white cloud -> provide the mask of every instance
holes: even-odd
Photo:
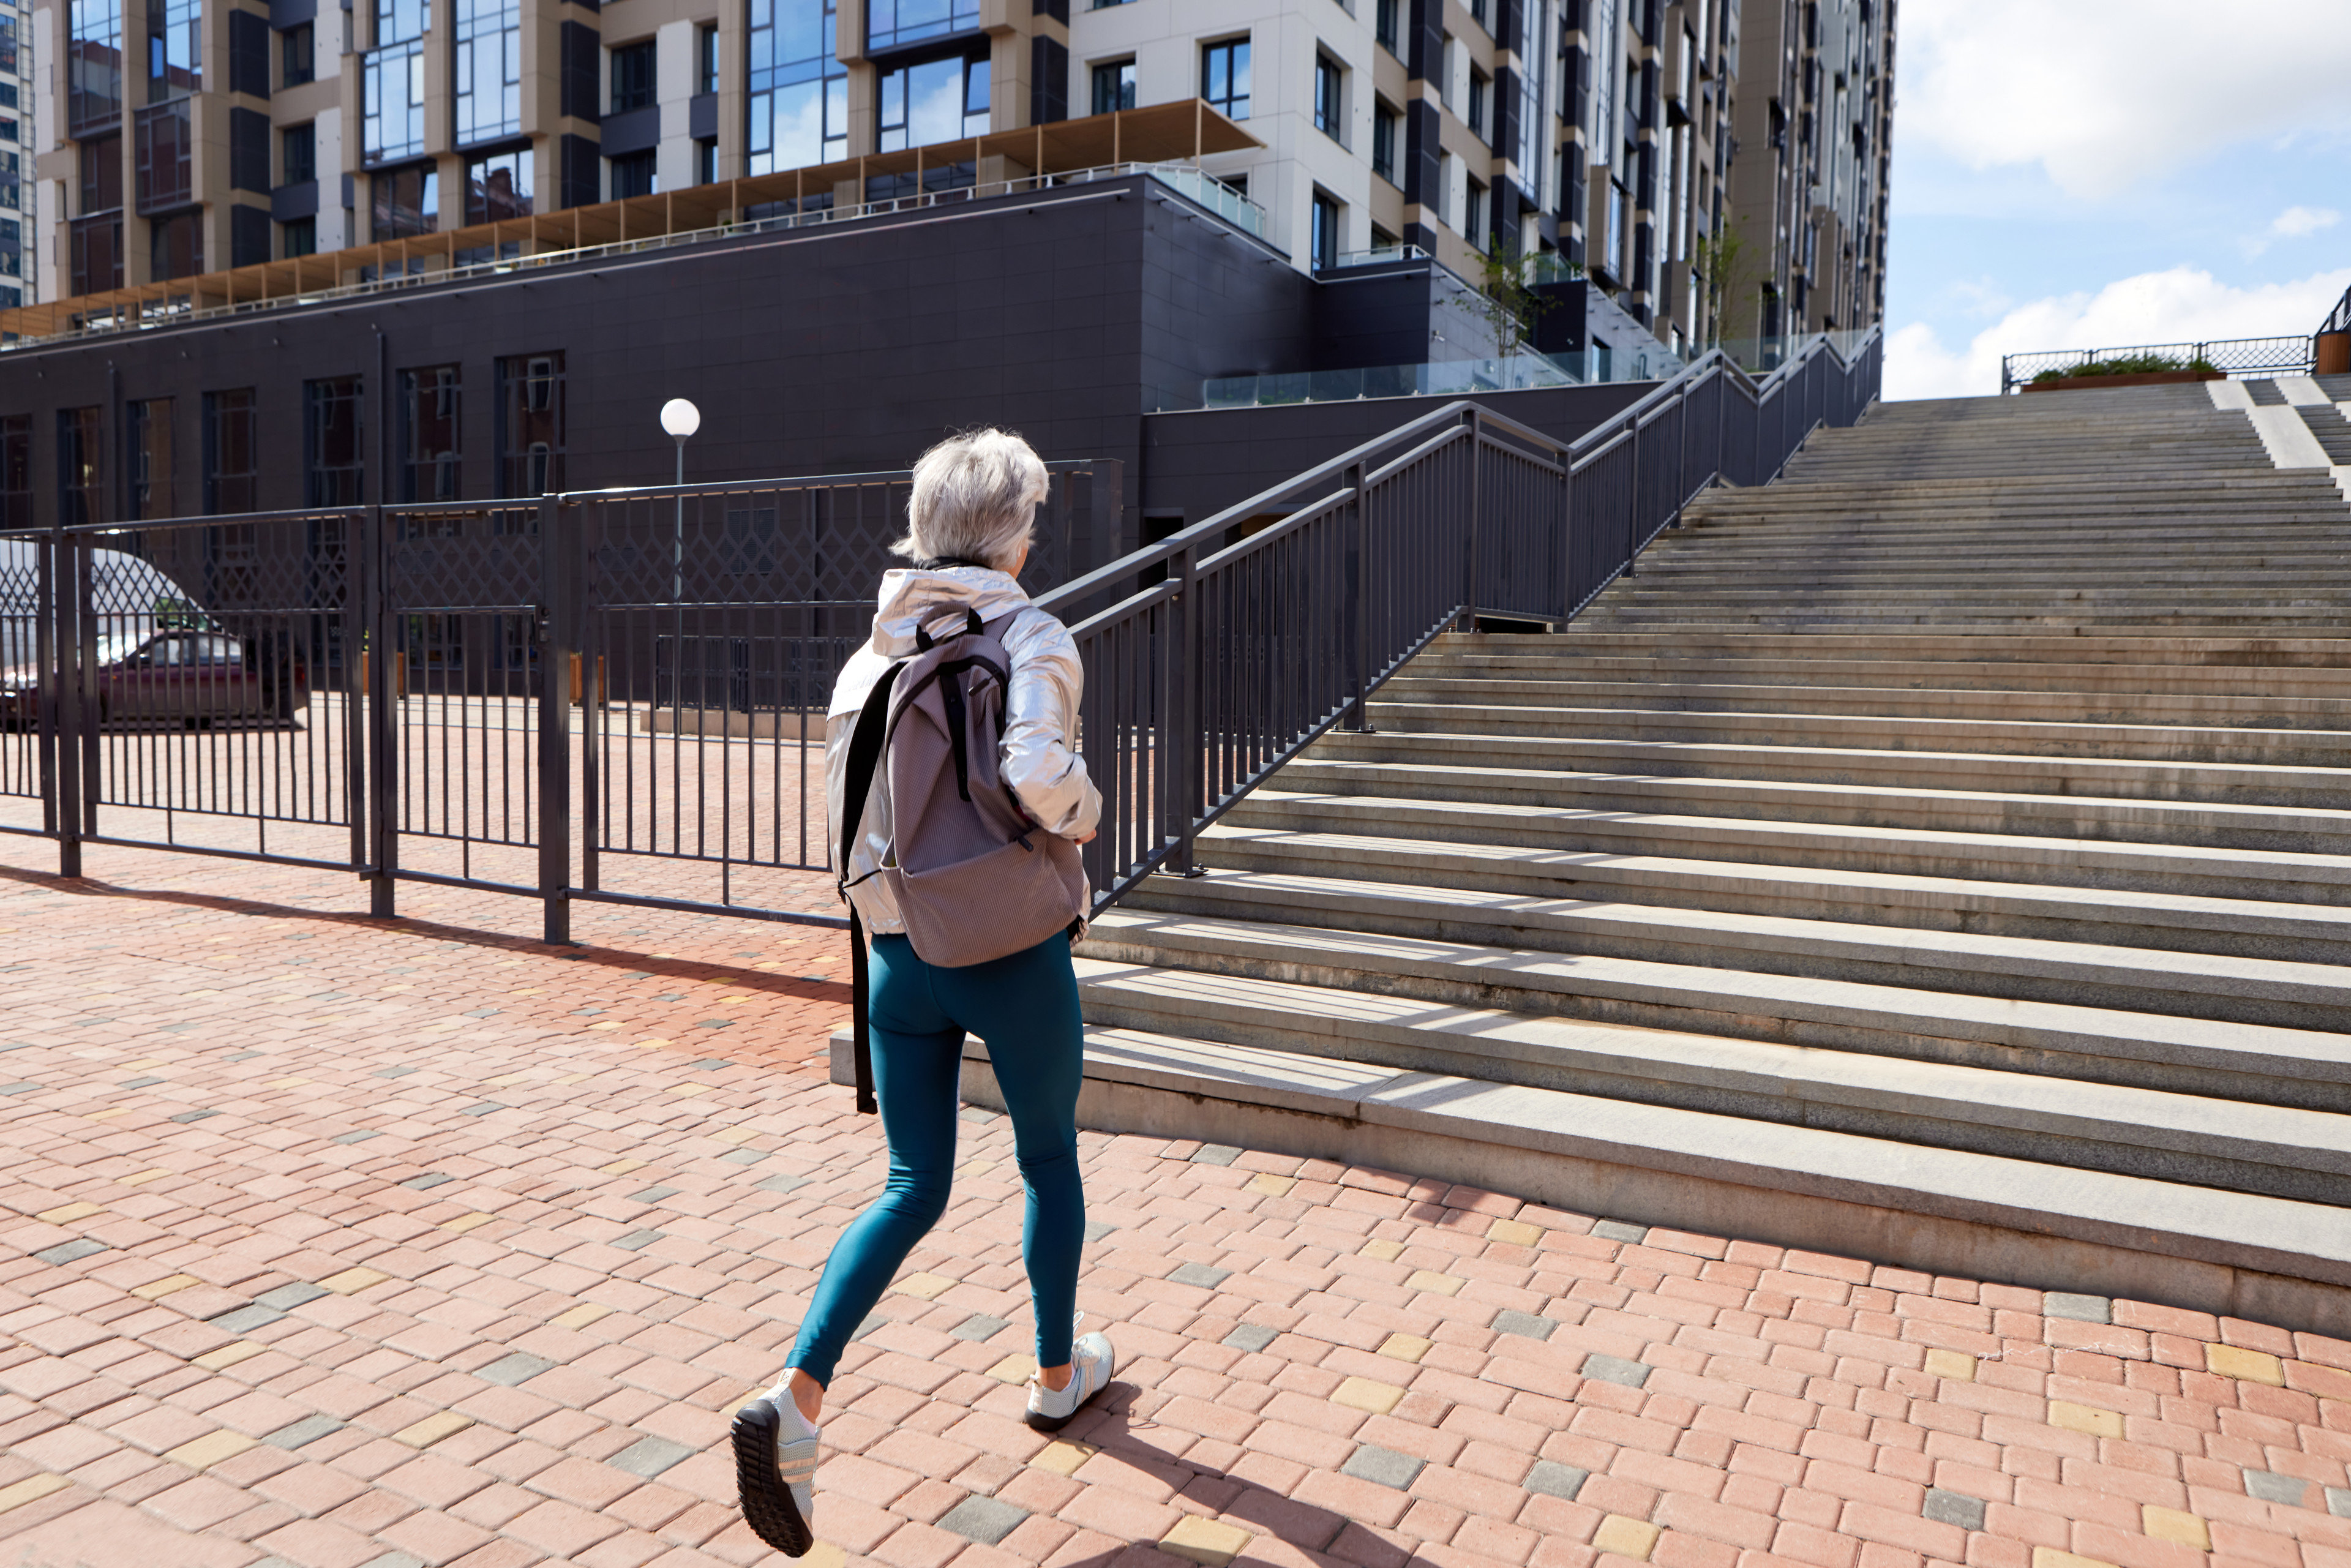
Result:
[[[1896,135],[1917,137],[1975,171],[2039,162],[2065,193],[2085,199],[2114,196],[2141,178],[2253,139],[2351,131],[2351,6],[2341,0],[2246,0],[2233,6],[2192,0],[1907,0],[1901,8],[1901,89]]]
[[[2333,209],[2295,205],[2286,209],[2271,224],[2271,233],[2288,237],[2304,237],[2339,223],[2343,214]]]
[[[2239,287],[2219,281],[2208,272],[2182,266],[2118,280],[2098,290],[2048,298],[2017,306],[1960,349],[1948,348],[1931,325],[1915,322],[1892,332],[1887,339],[1884,396],[1890,400],[1993,394],[1998,392],[2003,354],[2068,349],[2085,350],[2288,335],[2313,331],[2351,284],[2351,267],[2325,272],[2293,282]]]

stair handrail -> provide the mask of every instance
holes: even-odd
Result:
[[[1709,485],[1769,483],[1819,424],[1853,423],[1876,398],[1883,361],[1883,333],[1874,327],[1844,347],[1823,332],[1760,381],[1716,349],[1573,440],[1561,441],[1469,398],[1457,399],[1041,595],[1038,604],[1068,621],[1087,668],[1080,744],[1105,802],[1100,831],[1083,852],[1098,912],[1160,870],[1193,875],[1196,835],[1335,725],[1367,732],[1369,696],[1446,630],[1496,617],[1563,628]]]

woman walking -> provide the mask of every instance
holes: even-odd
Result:
[[[764,1541],[795,1558],[810,1548],[821,1403],[840,1354],[916,1244],[946,1211],[953,1167],[965,1032],[982,1037],[1010,1116],[1027,1197],[1022,1250],[1035,1307],[1038,1372],[1028,1383],[1028,1421],[1040,1429],[1059,1429],[1112,1377],[1115,1355],[1103,1334],[1075,1335],[1074,1295],[1085,1221],[1073,1119],[1081,1073],[1081,1018],[1070,946],[1086,914],[1081,877],[1071,892],[1031,894],[1021,913],[1030,918],[1041,895],[1049,923],[1065,904],[1070,925],[1010,955],[952,967],[919,956],[908,934],[910,917],[934,955],[988,949],[989,930],[1012,917],[984,906],[951,906],[944,936],[936,908],[917,909],[893,832],[891,788],[876,774],[865,800],[845,800],[860,762],[854,743],[871,696],[894,718],[911,693],[891,687],[903,669],[960,637],[1008,656],[992,774],[1009,789],[1018,868],[1034,828],[1076,845],[1093,837],[1102,800],[1074,747],[1083,670],[1070,632],[1017,586],[1048,480],[1042,462],[1019,436],[987,429],[935,445],[914,468],[907,537],[892,547],[914,564],[884,573],[871,640],[846,664],[829,706],[827,786],[839,874],[872,944],[867,995],[874,1086],[889,1153],[884,1193],[844,1231],[830,1256],[781,1380],[737,1413],[733,1432],[744,1516]],[[991,800],[959,746],[941,799]],[[946,708],[961,726],[965,701],[958,685]],[[903,800],[896,826],[913,838]],[[1066,850],[1038,860],[1074,862]],[[870,740],[861,766],[874,766]]]

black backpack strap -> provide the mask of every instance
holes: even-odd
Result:
[[[861,919],[852,902],[851,905],[850,930],[852,947],[852,1045],[855,1110],[860,1113],[877,1113],[870,1037],[869,1000],[869,955]]]
[[[863,706],[852,737],[845,780],[837,869],[837,891],[846,903],[850,860],[883,747],[890,697],[902,664],[893,664],[877,681]],[[863,925],[852,901],[849,904],[852,952],[852,1042],[855,1073],[855,1106],[860,1113],[874,1113],[878,1107],[874,1097],[868,1009],[869,957]]]

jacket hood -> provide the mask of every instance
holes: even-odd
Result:
[[[890,570],[883,577],[872,637],[872,651],[892,661],[914,655],[918,650],[914,634],[918,627],[933,625],[946,618],[945,612],[968,608],[977,612],[983,621],[992,621],[1029,604],[1030,600],[1013,579],[1001,571],[981,567],[951,567],[937,569],[909,568]]]

